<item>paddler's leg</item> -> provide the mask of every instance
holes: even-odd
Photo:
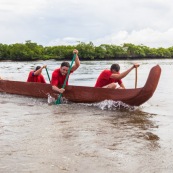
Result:
[[[104,88],[111,88],[116,89],[117,85],[114,83],[110,83],[112,84],[109,84],[103,87]]]

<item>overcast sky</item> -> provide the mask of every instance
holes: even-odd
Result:
[[[0,0],[0,43],[6,44],[21,43],[25,43],[26,40],[30,40],[44,46],[77,44],[78,41],[87,43],[91,41],[94,45],[107,44],[113,44],[120,45],[124,43],[130,43],[139,45],[141,44],[152,47],[169,47],[173,46],[173,0]]]

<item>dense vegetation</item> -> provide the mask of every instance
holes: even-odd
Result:
[[[124,59],[143,59],[164,58],[173,58],[173,47],[165,48],[150,48],[146,46],[142,45],[136,45],[129,43],[125,43],[121,46],[113,45],[103,44],[99,46],[94,46],[92,42],[88,43],[88,44],[81,42],[78,45],[74,46],[54,46],[44,47],[41,45],[39,45],[28,40],[24,43],[26,44],[20,43],[13,44],[9,45],[5,44],[0,44],[0,60],[16,60],[20,61],[37,60],[49,60],[47,59],[64,60],[62,59],[70,60],[72,57],[72,52],[75,48],[79,50],[79,55],[81,60],[101,60]]]

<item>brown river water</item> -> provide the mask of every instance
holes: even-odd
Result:
[[[66,103],[59,105],[48,104],[46,99],[40,99],[2,93],[0,93],[0,173],[98,173],[173,173],[173,108],[172,104],[173,100],[173,60],[143,60],[137,62],[141,65],[138,69],[138,87],[142,87],[147,79],[150,68],[158,63],[162,69],[161,77],[157,88],[152,98],[141,106],[137,107],[131,107],[120,102],[104,101],[100,103],[90,104],[82,104]],[[0,62],[0,76],[6,79],[12,80],[25,81],[30,70],[37,65],[42,65],[47,64],[50,75],[53,70],[59,66],[60,62],[52,61],[22,62]],[[97,77],[103,68],[109,68],[113,61],[105,61],[83,62],[82,60],[80,68],[70,77],[69,83],[73,85],[93,86]],[[127,88],[133,88],[135,83],[135,71],[132,71],[123,81]],[[123,71],[131,66],[132,61],[117,61],[121,66],[121,71]],[[43,74],[48,82],[45,70]]]

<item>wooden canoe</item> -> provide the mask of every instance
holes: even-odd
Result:
[[[78,103],[90,103],[99,102],[104,100],[108,100],[121,101],[129,105],[134,106],[138,106],[142,104],[152,97],[152,96],[155,91],[158,84],[161,72],[161,68],[158,64],[151,69],[144,87],[140,88],[132,89],[113,89],[99,88],[80,86],[71,86],[73,85],[66,86],[65,91],[63,95],[67,100]],[[57,93],[53,92],[50,84],[34,83],[22,82],[18,81],[0,80],[0,92],[3,92],[12,94],[16,94],[34,97],[43,98],[47,98],[49,93],[52,96],[57,98]]]

